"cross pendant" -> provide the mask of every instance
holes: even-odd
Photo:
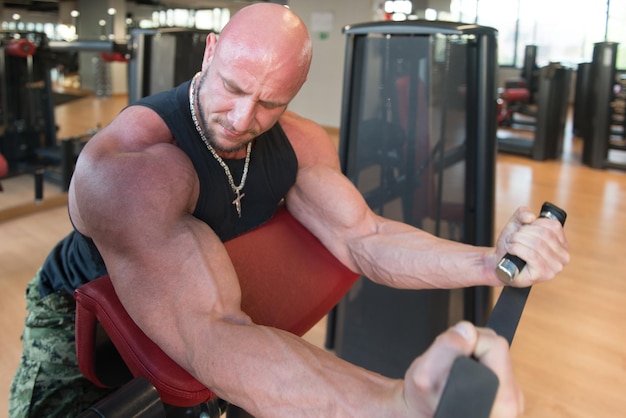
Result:
[[[236,197],[232,202],[233,205],[235,205],[239,218],[241,218],[241,200],[245,195],[245,193],[242,194],[241,195],[239,190],[236,190],[235,193],[236,193]]]

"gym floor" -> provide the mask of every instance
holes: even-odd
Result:
[[[618,321],[626,316],[626,263],[622,252],[626,246],[626,172],[618,170],[595,170],[581,164],[582,140],[571,136],[571,122],[567,128],[563,157],[557,161],[538,162],[516,155],[498,154],[495,231],[500,230],[518,205],[526,205],[537,210],[546,199],[564,208],[568,213],[566,228],[572,256],[572,262],[554,281],[533,287],[511,351],[516,375],[526,396],[526,413],[522,416],[535,418],[610,417],[623,416],[623,389],[626,385],[626,327]],[[53,245],[70,230],[64,194],[54,190],[54,186],[46,186],[44,205],[32,205],[32,183],[30,178],[3,182],[6,187],[12,182],[20,192],[6,191],[0,194],[0,325],[3,334],[0,340],[0,417],[5,416],[9,385],[21,352],[20,336],[25,312],[23,294],[24,288]],[[61,138],[80,134],[100,123],[104,125],[126,104],[125,98],[100,98],[92,97],[58,106],[57,115]],[[323,346],[325,327],[323,320],[305,338],[313,344]],[[329,129],[330,134],[337,138],[337,129]],[[11,215],[2,219],[3,212]],[[494,288],[494,297],[500,289]]]

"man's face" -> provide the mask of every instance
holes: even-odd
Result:
[[[292,71],[285,70],[288,65],[271,58],[259,57],[252,53],[248,55],[227,52],[215,53],[208,67],[203,73],[196,87],[197,93],[196,104],[203,128],[208,132],[207,136],[216,150],[226,152],[236,151],[243,148],[255,137],[271,128],[275,124],[286,109],[289,102],[298,90],[291,75]]]

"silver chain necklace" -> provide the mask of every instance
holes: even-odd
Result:
[[[245,193],[241,193],[246,181],[251,153],[252,142],[249,142],[247,146],[247,150],[242,177],[239,186],[234,185],[234,180],[229,168],[220,156],[216,152],[207,139],[199,125],[196,115],[194,105],[194,87],[197,79],[202,72],[198,72],[193,78],[189,90],[189,102],[192,119],[195,127],[202,140],[210,152],[224,170],[230,186],[236,197],[232,202],[235,207],[240,219],[241,217],[241,200],[245,195]]]

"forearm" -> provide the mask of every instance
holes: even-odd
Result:
[[[376,233],[356,239],[348,243],[351,257],[363,275],[376,282],[398,288],[420,289],[429,288],[455,288],[479,285],[500,285],[494,271],[497,261],[497,256],[493,248],[479,247],[442,239],[402,223],[381,219]]]
[[[403,416],[402,381],[389,379],[350,364],[322,350],[291,334],[271,328],[254,325],[237,325],[224,320],[210,323],[210,333],[197,333],[190,365],[194,374],[220,396],[243,408],[256,417],[363,417],[367,416],[386,417]]]
[[[333,170],[317,167],[299,171],[298,186],[288,196],[288,208],[301,223],[317,236],[332,253],[348,267],[376,282],[393,287],[414,289],[429,288],[454,288],[478,285],[500,285],[494,271],[498,258],[493,248],[477,247],[439,238],[406,224],[389,220],[374,214],[367,205],[359,191],[339,173]],[[328,205],[336,196],[342,196],[341,205]],[[326,186],[331,183],[335,188]]]

